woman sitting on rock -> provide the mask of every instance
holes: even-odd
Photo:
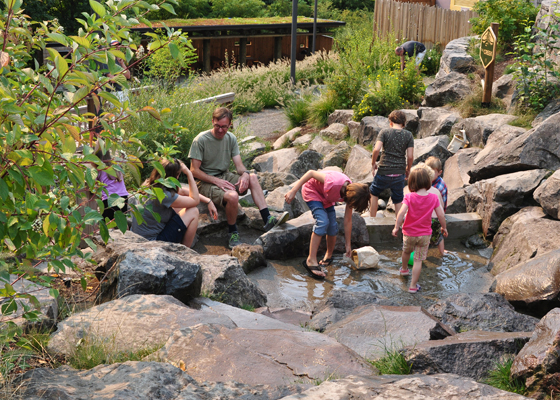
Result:
[[[197,229],[199,212],[197,206],[201,200],[208,204],[209,214],[216,220],[218,211],[210,199],[199,194],[197,187],[191,172],[182,161],[176,159],[172,161],[164,160],[161,163],[165,170],[166,177],[172,177],[179,178],[181,172],[187,176],[189,189],[181,188],[177,190],[166,187],[160,183],[155,183],[161,176],[155,168],[149,177],[142,185],[161,188],[165,196],[161,202],[156,199],[152,199],[144,206],[151,205],[153,212],[160,215],[160,223],[156,220],[151,211],[146,206],[142,216],[144,220],[140,225],[134,217],[132,223],[132,231],[149,240],[157,240],[175,243],[180,243],[188,247],[192,246]]]
[[[364,212],[369,206],[369,195],[368,186],[364,184],[352,183],[349,177],[340,172],[332,171],[318,171],[310,170],[294,184],[293,188],[285,195],[286,202],[290,204],[301,187],[303,199],[311,210],[315,219],[308,258],[303,261],[303,266],[310,272],[312,277],[321,279],[326,276],[321,267],[326,267],[331,263],[338,233],[338,228],[334,206],[336,202],[344,201],[346,205],[344,220],[344,226],[346,254],[349,258],[351,253],[352,209],[360,213]],[[322,261],[318,264],[317,253],[321,240],[326,234],[327,251]]]

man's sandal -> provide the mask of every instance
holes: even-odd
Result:
[[[313,273],[313,271],[322,272],[323,272],[321,267],[319,266],[309,266],[306,261],[307,260],[303,260],[302,263],[303,267],[307,270],[312,277],[319,280],[322,280],[326,277]]]
[[[411,293],[418,293],[416,292],[421,291],[421,286],[418,284],[416,284],[416,288],[410,288],[407,290]]]

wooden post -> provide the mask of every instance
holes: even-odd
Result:
[[[209,72],[211,71],[210,58],[210,39],[203,39],[203,71],[205,72]]]
[[[495,58],[485,69],[485,74],[483,92],[482,105],[486,107],[490,107],[492,96],[492,89],[494,76]],[[497,42],[498,33],[499,27],[499,23],[492,23],[491,28],[494,33],[496,37],[496,44]]]
[[[246,64],[247,54],[247,38],[240,38],[239,43],[239,64],[243,66],[247,65]]]
[[[282,37],[278,36],[279,37],[274,37],[274,61],[277,61],[281,59],[282,57]]]

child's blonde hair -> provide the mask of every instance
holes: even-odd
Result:
[[[430,190],[432,181],[430,178],[427,168],[422,167],[418,167],[412,169],[409,175],[408,180],[408,187],[411,192],[416,192],[421,189]]]
[[[433,156],[430,156],[425,162],[427,166],[428,166],[438,172],[441,172],[442,170],[442,164],[441,160],[437,157]]]
[[[433,168],[428,165],[427,164],[427,163],[422,162],[420,163],[419,163],[412,168],[411,171],[416,169],[421,168],[425,169],[429,176],[432,182],[435,178],[435,173]]]

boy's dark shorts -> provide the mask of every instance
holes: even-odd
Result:
[[[392,189],[391,190],[391,198],[394,204],[402,203],[404,196],[403,192],[405,179],[405,175],[392,176],[382,175],[377,174],[374,178],[374,180],[370,187],[370,193],[374,196],[379,198],[382,191],[388,188]]]

